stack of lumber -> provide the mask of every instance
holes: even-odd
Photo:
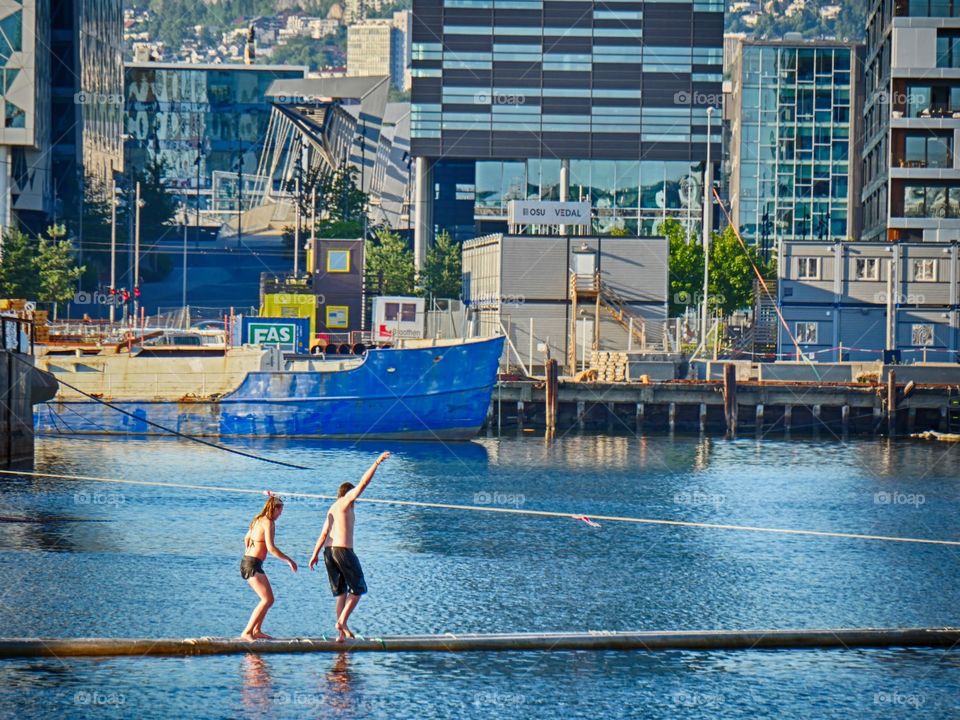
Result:
[[[591,356],[591,367],[597,370],[598,381],[603,382],[625,382],[628,378],[628,357],[627,352],[594,351]]]
[[[49,342],[48,312],[44,310],[36,310],[31,313],[34,324],[34,341],[38,343],[45,343]]]

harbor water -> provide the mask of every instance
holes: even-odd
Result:
[[[577,519],[362,503],[357,510],[357,549],[370,587],[350,623],[362,635],[493,632],[935,626],[960,625],[960,547],[600,521],[600,528]],[[626,652],[335,654],[174,658],[0,660],[0,717],[380,718],[885,717],[960,716],[960,651],[890,649],[631,653]],[[269,465],[180,440],[38,437],[36,471],[283,492],[334,493],[341,481],[356,481],[382,449],[393,453],[366,493],[376,498],[716,523],[960,541],[960,448],[954,445],[889,440],[725,440],[696,437],[570,436],[555,441],[526,435],[461,443],[327,443],[307,441],[233,441],[232,446],[312,468],[309,472]],[[13,477],[0,480],[1,636],[185,637],[238,635],[256,598],[238,572],[246,526],[263,504],[263,495],[35,477]],[[290,497],[278,523],[277,544],[302,566],[296,575],[274,558],[264,563],[278,599],[263,628],[275,636],[331,635],[334,605],[323,573],[305,567],[324,517],[325,501]]]

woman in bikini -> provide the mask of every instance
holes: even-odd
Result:
[[[245,553],[241,561],[240,570],[241,575],[255,591],[261,600],[253,611],[246,627],[240,637],[245,640],[270,639],[270,636],[262,632],[262,623],[268,611],[275,601],[271,585],[263,569],[263,562],[268,552],[287,563],[293,572],[297,573],[297,566],[295,562],[276,547],[274,543],[275,522],[280,516],[283,510],[283,498],[270,494],[263,508],[252,521],[244,539]]]

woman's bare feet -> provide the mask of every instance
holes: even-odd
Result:
[[[272,636],[261,631],[257,631],[253,636],[257,639],[266,639],[270,640],[274,639]]]
[[[241,634],[240,639],[246,641],[252,641],[256,639],[256,637],[251,633],[245,632]]]

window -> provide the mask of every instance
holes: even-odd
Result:
[[[384,322],[415,322],[417,314],[416,303],[386,302],[384,309]]]
[[[941,68],[960,68],[960,34],[955,31],[947,30],[938,30],[937,34],[936,59],[936,67]]]
[[[931,324],[913,324],[911,327],[911,345],[916,346],[934,346],[934,326]]]
[[[328,250],[327,255],[327,272],[350,272],[350,250]]]
[[[936,282],[936,259],[920,259],[912,261],[912,280],[916,282]]]
[[[797,259],[798,265],[798,270],[797,275],[798,279],[805,279],[820,280],[820,258],[814,257],[810,257],[804,258],[802,257]]]
[[[855,276],[857,280],[863,280],[874,281],[879,280],[879,258],[855,258]]]
[[[951,168],[953,164],[952,135],[935,135],[929,132],[921,133],[907,133],[904,138],[904,153],[899,166],[908,167]]]
[[[328,329],[347,329],[349,326],[349,308],[346,306],[336,306],[330,305],[326,307],[326,325]]]
[[[818,322],[797,322],[795,325],[795,335],[797,344],[816,344],[818,341]]]

